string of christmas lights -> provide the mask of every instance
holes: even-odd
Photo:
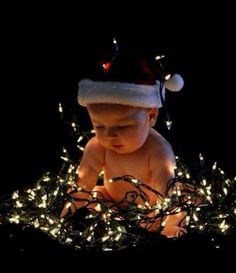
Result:
[[[46,173],[31,187],[19,190],[10,195],[3,196],[0,205],[0,224],[9,223],[18,224],[24,227],[32,227],[40,230],[61,244],[68,245],[76,249],[86,250],[93,249],[107,251],[137,247],[145,242],[147,244],[154,238],[148,230],[154,225],[157,226],[155,235],[161,236],[167,217],[181,212],[185,212],[184,226],[188,233],[211,233],[229,234],[236,228],[236,178],[230,180],[221,168],[215,162],[210,170],[206,167],[203,157],[200,153],[199,168],[196,175],[192,177],[191,171],[180,158],[176,157],[176,177],[170,180],[164,195],[151,188],[142,181],[128,175],[111,179],[109,183],[117,183],[124,181],[131,184],[136,190],[127,192],[123,199],[117,203],[105,200],[100,192],[88,192],[74,184],[77,176],[78,163],[72,162],[66,149],[64,148],[62,158],[63,164],[59,174]],[[83,151],[82,143],[84,138],[89,138],[88,134],[93,132],[82,133],[78,131],[79,125],[73,122],[71,126],[78,137],[77,148]],[[150,206],[148,196],[143,189],[156,193],[158,201],[155,206]],[[74,213],[70,211],[75,201],[86,201],[85,205]],[[71,194],[76,192],[85,192],[89,197],[85,199],[73,198]],[[61,218],[61,212],[66,202],[69,212]],[[144,205],[136,204],[137,197],[142,199]],[[60,104],[59,109],[63,119],[63,110]]]

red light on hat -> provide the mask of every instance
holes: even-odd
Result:
[[[112,64],[112,63],[113,62],[107,62],[102,64],[103,70],[106,74],[110,69]]]

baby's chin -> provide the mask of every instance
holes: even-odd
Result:
[[[121,146],[117,146],[105,147],[109,150],[118,154],[128,154],[136,152],[140,147],[139,146],[137,147],[131,147],[133,148],[122,146],[124,145],[119,145]]]

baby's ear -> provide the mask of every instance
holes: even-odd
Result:
[[[151,127],[155,126],[158,115],[158,109],[156,108],[150,108],[148,113],[149,115],[149,124]]]

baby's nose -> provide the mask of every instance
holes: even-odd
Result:
[[[111,128],[106,128],[105,135],[107,137],[117,137],[117,131],[116,127],[109,127]]]

